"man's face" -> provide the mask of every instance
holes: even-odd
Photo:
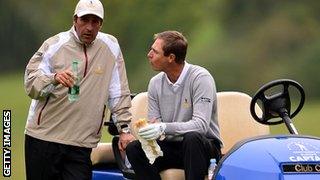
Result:
[[[168,57],[164,56],[163,46],[164,42],[162,39],[156,39],[152,46],[151,47],[149,52],[147,55],[148,58],[153,70],[158,71],[164,71],[169,64],[169,55]]]
[[[98,17],[94,15],[92,15],[88,14],[90,15],[85,15],[81,17],[75,17],[74,20],[74,25],[78,36],[81,42],[86,43],[84,44],[89,44],[93,41],[94,41],[98,33],[102,26],[102,20]]]

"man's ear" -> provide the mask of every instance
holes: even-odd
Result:
[[[171,53],[172,54],[169,54],[168,58],[169,56],[169,62],[172,63],[170,62],[175,62],[176,56],[175,55]]]
[[[78,16],[77,18],[77,15],[74,15],[73,20],[73,24],[75,24],[77,20]]]

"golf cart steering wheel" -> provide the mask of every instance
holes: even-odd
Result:
[[[285,116],[289,116],[289,118],[293,118],[302,108],[304,104],[305,98],[305,94],[303,89],[301,85],[295,81],[288,79],[281,79],[273,81],[266,84],[258,90],[254,96],[251,101],[250,107],[250,111],[252,116],[257,122],[268,125],[273,125],[283,123],[283,119]],[[296,110],[291,114],[291,104],[290,97],[288,89],[291,86],[297,89],[300,95],[300,101],[298,106]],[[283,85],[283,91],[279,93],[269,96],[265,96],[265,92],[273,87]],[[262,103],[262,118],[258,117],[254,107],[259,99]],[[270,120],[277,117],[281,117],[282,119],[276,120]]]

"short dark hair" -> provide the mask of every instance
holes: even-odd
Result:
[[[170,54],[174,54],[176,58],[176,60],[175,58],[176,63],[181,64],[185,61],[185,59],[187,51],[188,43],[186,38],[180,32],[176,31],[163,31],[165,32],[161,32],[154,35],[154,40],[158,39],[162,39],[164,42],[163,48],[164,54],[164,56],[169,56]]]

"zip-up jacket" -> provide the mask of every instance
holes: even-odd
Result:
[[[30,60],[26,68],[25,75],[25,88],[26,92],[32,99],[27,120],[25,133],[30,136],[47,141],[76,146],[92,148],[96,146],[101,137],[101,129],[103,125],[103,120],[105,109],[107,106],[115,116],[117,128],[124,124],[128,124],[131,119],[131,113],[128,111],[131,105],[130,93],[125,69],[125,65],[120,47],[116,38],[108,34],[99,32],[95,40],[89,45],[84,45],[79,39],[73,27],[69,31],[60,33],[46,40]],[[71,70],[73,60],[79,61],[80,92],[78,101],[72,102],[68,101],[68,88],[58,83],[54,80],[55,73],[68,69]]]

